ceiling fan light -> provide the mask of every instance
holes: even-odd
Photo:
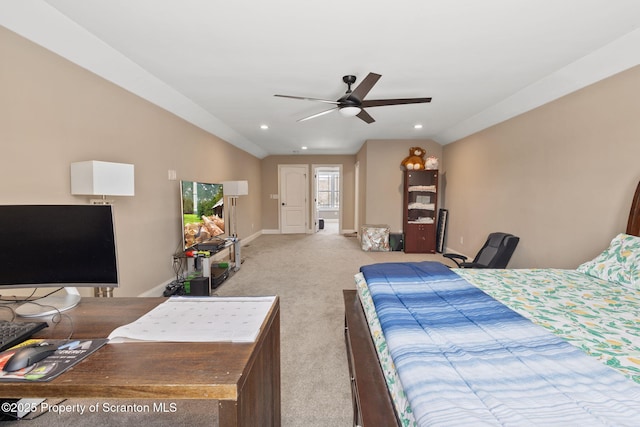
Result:
[[[339,110],[341,115],[345,117],[351,117],[355,116],[361,112],[361,108],[360,107],[352,106],[346,106],[348,107],[343,107]]]

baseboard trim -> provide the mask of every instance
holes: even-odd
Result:
[[[138,297],[154,297],[163,296],[164,291],[169,284],[175,280],[175,278],[172,278],[148,290],[143,293],[138,295]]]
[[[249,243],[253,240],[254,240],[262,234],[264,234],[265,233],[261,230],[247,237],[241,239],[241,246],[243,246]]]

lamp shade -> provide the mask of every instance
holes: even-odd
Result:
[[[75,195],[128,196],[134,196],[134,165],[130,164],[117,163],[98,161],[84,161],[71,163],[71,194]]]
[[[248,195],[248,181],[245,180],[241,181],[223,181],[223,195],[233,197],[237,196]]]

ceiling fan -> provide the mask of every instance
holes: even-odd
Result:
[[[356,76],[352,75],[347,75],[343,77],[343,82],[347,84],[348,88],[345,94],[336,101],[315,98],[283,95],[275,95],[273,96],[288,98],[313,101],[337,105],[335,107],[298,120],[300,122],[315,118],[337,110],[344,116],[350,117],[355,116],[369,124],[375,121],[372,116],[367,113],[364,108],[372,107],[431,102],[431,98],[407,98],[368,100],[363,99],[382,76],[375,73],[369,73],[361,83],[352,91],[351,86],[356,80]]]

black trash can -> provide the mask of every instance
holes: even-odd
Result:
[[[403,251],[404,242],[403,241],[403,234],[401,233],[390,233],[389,238],[390,251]]]

